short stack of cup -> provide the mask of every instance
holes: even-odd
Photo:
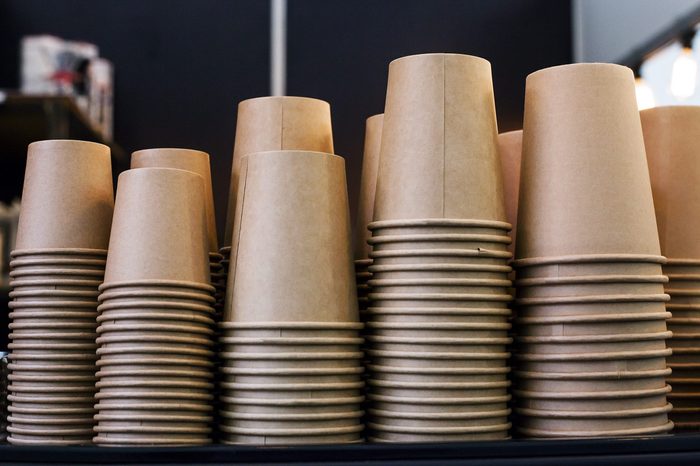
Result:
[[[595,437],[663,434],[674,428],[669,416],[666,358],[672,353],[665,345],[672,332],[667,331],[664,286],[667,279],[661,272],[665,258],[661,256],[643,138],[636,104],[633,73],[626,67],[608,64],[579,64],[549,68],[532,74],[527,78],[522,168],[516,249],[516,344],[514,366],[515,427],[518,434],[529,437]]]
[[[433,54],[405,57],[391,62],[381,145],[374,213],[371,229],[370,306],[367,311],[366,329],[369,360],[369,439],[376,442],[410,442],[503,439],[509,437],[509,346],[510,254],[507,250],[510,225],[506,223],[490,67],[486,60],[463,55]]]
[[[11,254],[10,353],[8,441],[18,445],[69,445],[90,443],[93,435],[94,416],[96,326],[98,286],[102,283],[114,202],[113,195],[110,150],[104,145],[81,141],[53,140],[33,143],[29,146],[16,248]]]
[[[229,268],[232,247],[236,241],[233,235],[234,217],[235,217],[240,173],[243,157],[251,153],[280,150],[301,150],[334,153],[330,106],[327,102],[312,98],[289,96],[270,96],[243,100],[238,106],[232,168],[231,172],[224,243],[219,251],[222,257],[221,263],[223,267],[221,280],[224,286],[224,295],[227,281],[226,275]]]
[[[650,109],[640,112],[656,212],[662,254],[668,258],[663,268],[669,280],[665,292],[671,296],[666,308],[673,314],[668,323],[673,335],[668,345],[673,349],[673,355],[668,358],[668,364],[674,374],[667,379],[674,390],[668,395],[674,406],[670,416],[678,430],[697,430],[700,426],[700,223],[696,223],[698,209],[700,205],[700,170],[697,141],[700,136],[700,106],[670,106]]]
[[[213,378],[214,288],[210,285],[204,184],[201,176],[189,171],[166,168],[137,168],[120,174],[104,282],[100,287],[97,348],[97,410],[94,443],[106,446],[165,446],[210,444],[213,407]]]
[[[238,240],[233,251],[222,332],[220,430],[225,443],[267,445],[330,443],[352,443],[362,441],[363,391],[360,328],[352,263],[351,237],[344,160],[340,157],[324,153],[300,151],[274,151],[248,155],[243,159],[234,234]]]

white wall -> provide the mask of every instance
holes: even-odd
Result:
[[[572,9],[574,60],[578,62],[616,62],[647,41],[663,31],[695,9],[700,8],[700,0],[573,0]]]

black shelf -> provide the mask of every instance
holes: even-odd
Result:
[[[614,465],[619,466],[625,462],[634,466],[659,465],[675,466],[700,464],[700,433],[657,437],[616,439],[546,440],[517,440],[490,442],[430,444],[383,444],[313,446],[305,447],[264,447],[216,446],[189,448],[22,447],[18,446],[0,446],[0,464],[21,464],[25,465],[46,464],[96,465],[101,464],[146,465],[169,464],[268,464],[379,465],[477,465],[484,466],[529,465],[545,466],[554,465]]]

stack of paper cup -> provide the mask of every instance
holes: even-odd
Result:
[[[368,429],[373,442],[396,442],[500,439],[508,437],[508,396],[509,294],[509,225],[506,221],[490,65],[486,60],[465,55],[433,54],[400,58],[390,65],[373,222],[371,226],[370,306],[367,311],[367,343],[370,360]]]
[[[650,174],[662,254],[668,258],[663,270],[669,279],[666,290],[671,299],[666,306],[673,316],[668,323],[674,335],[669,342],[674,354],[668,358],[668,366],[673,369],[673,376],[668,380],[674,391],[668,395],[674,406],[671,417],[678,429],[698,429],[700,425],[700,231],[695,223],[700,199],[700,166],[698,162],[700,154],[697,143],[700,132],[700,106],[676,106],[672,107],[660,107],[642,111],[641,116]]]
[[[100,286],[97,349],[97,410],[94,442],[101,445],[120,446],[165,445],[193,445],[209,443],[212,417],[213,363],[214,288],[210,285],[208,235],[203,178],[193,172],[167,168],[138,168],[120,174],[104,284]]]
[[[527,437],[583,437],[645,435],[670,432],[667,374],[665,358],[671,354],[665,343],[672,333],[667,331],[664,286],[667,280],[660,267],[666,260],[661,257],[644,144],[635,97],[633,73],[628,68],[610,64],[579,64],[554,67],[533,73],[527,78],[521,186],[516,251],[517,324],[515,362],[516,431]]]
[[[371,275],[369,268],[372,262],[369,256],[371,249],[367,241],[371,235],[367,227],[373,218],[374,203],[379,160],[379,156],[383,118],[383,114],[378,114],[366,119],[363,161],[361,177],[361,182],[355,231],[354,247],[355,251],[355,271],[359,310],[362,316],[368,305],[369,286],[367,283]]]
[[[8,396],[7,387],[9,370],[7,366],[8,362],[7,357],[8,353],[4,352],[0,352],[0,443],[6,443],[7,437],[7,394]]]
[[[94,414],[96,325],[98,287],[103,279],[114,203],[110,151],[106,146],[89,142],[62,140],[34,142],[29,147],[17,237],[16,248],[11,254],[10,331],[9,442],[20,445],[62,445],[90,443],[93,435]]]
[[[215,294],[216,302],[215,308],[219,317],[223,311],[223,305],[225,297],[225,274],[221,262],[223,257],[218,251],[218,244],[214,201],[211,174],[209,153],[196,150],[173,148],[160,148],[154,149],[141,150],[133,153],[131,159],[131,169],[153,167],[180,169],[193,172],[201,176],[204,182],[205,211],[208,234],[209,256],[211,284],[216,290]]]
[[[233,251],[222,332],[222,405],[219,425],[225,443],[269,445],[358,442],[362,440],[363,388],[357,302],[352,262],[351,237],[344,160],[332,154],[301,151],[274,151],[247,155],[242,162],[234,231],[237,242]]]
[[[313,98],[282,96],[271,96],[245,100],[239,103],[232,166],[224,243],[220,251],[225,274],[228,270],[232,244],[236,242],[233,234],[236,200],[243,157],[256,152],[282,150],[302,150],[334,153],[330,108],[327,102]]]

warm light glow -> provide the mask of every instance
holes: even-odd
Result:
[[[638,108],[640,111],[645,109],[655,107],[655,100],[653,92],[650,86],[645,82],[643,78],[637,77],[635,81],[636,98],[637,100]]]
[[[678,99],[684,99],[692,96],[695,92],[697,72],[698,65],[692,54],[692,49],[684,47],[680,54],[673,64],[670,89],[671,93]]]

